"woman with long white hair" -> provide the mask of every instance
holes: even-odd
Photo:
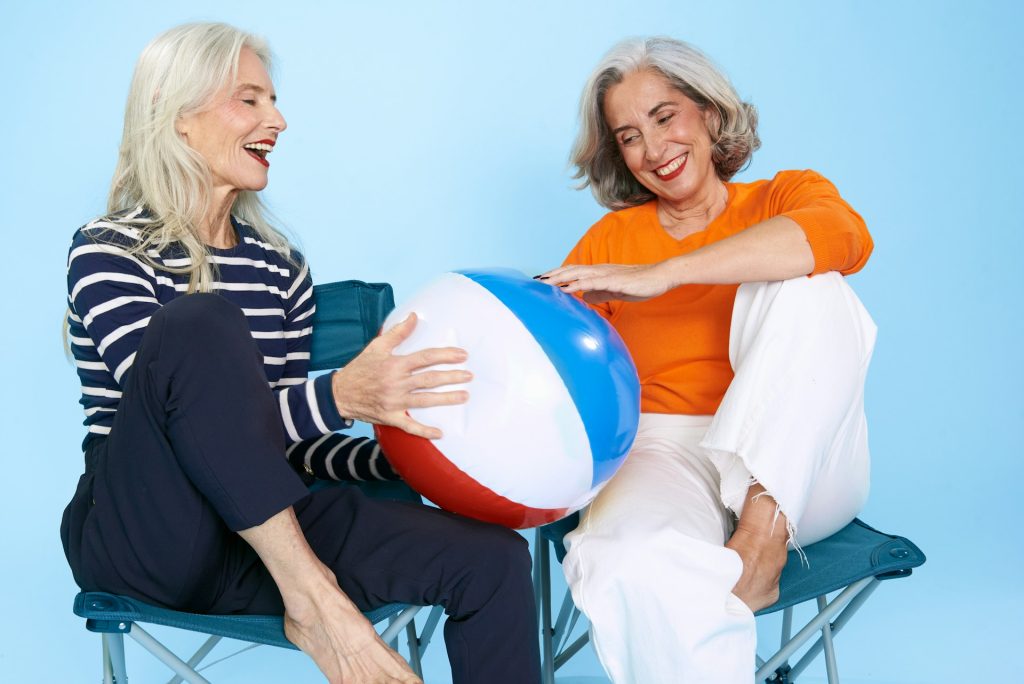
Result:
[[[469,372],[434,368],[463,361],[466,353],[456,348],[427,349],[403,356],[391,352],[416,326],[414,316],[387,331],[342,370],[307,380],[313,311],[312,282],[306,260],[269,224],[259,198],[286,123],[277,107],[266,42],[221,23],[176,26],[150,42],[138,61],[128,97],[123,138],[106,214],[75,232],[68,259],[69,341],[79,374],[88,431],[84,442],[85,470],[62,521],[61,535],[74,576],[81,588],[129,595],[164,607],[205,613],[283,613],[286,636],[310,656],[331,682],[418,682],[403,660],[382,642],[360,612],[391,602],[447,607],[445,636],[455,682],[528,682],[540,680],[528,549],[519,534],[423,506],[365,498],[355,486],[307,489],[299,472],[361,479],[395,477],[376,444],[335,434],[356,420],[391,425],[426,438],[440,437],[438,429],[412,421],[406,409],[465,402],[466,392],[436,389],[469,381]]]

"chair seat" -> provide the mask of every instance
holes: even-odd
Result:
[[[282,616],[266,615],[208,615],[191,613],[156,607],[129,597],[101,592],[80,592],[75,599],[73,609],[75,614],[86,619],[86,626],[90,631],[102,633],[128,632],[132,623],[136,622],[166,626],[251,642],[299,650],[284,636]],[[408,606],[401,604],[389,604],[363,614],[374,624],[398,614]]]
[[[766,660],[759,659],[755,681],[793,682],[820,653],[824,652],[828,681],[833,684],[839,682],[833,638],[855,614],[882,580],[908,576],[927,559],[920,549],[906,538],[883,533],[856,519],[837,533],[802,550],[790,552],[780,580],[780,599],[773,605],[756,613],[762,615],[784,610],[781,646]],[[567,591],[557,618],[553,622],[548,547],[549,541],[560,564],[565,558],[564,536],[578,526],[578,514],[537,529],[538,562],[535,568],[535,586],[538,592],[538,614],[541,620],[543,655],[543,682],[553,684],[555,672],[587,643],[590,634],[586,631],[574,640],[570,640],[579,614]],[[817,602],[818,611],[794,636],[791,607],[812,600]],[[807,648],[795,665],[787,661],[817,633],[822,636]],[[830,601],[826,595],[838,592]]]
[[[798,552],[791,550],[780,580],[780,598],[777,603],[758,612],[757,615],[769,614],[843,588],[865,577],[876,577],[883,580],[909,575],[914,568],[923,564],[926,558],[919,548],[906,538],[881,532],[855,518],[851,523],[835,534],[803,549],[807,562],[803,563]],[[557,560],[562,563],[566,552],[563,542],[564,536],[578,525],[578,513],[540,528],[543,537],[553,542]]]
[[[780,598],[775,604],[756,613],[760,615],[769,614],[843,588],[863,578],[874,577],[882,580],[909,575],[913,569],[923,564],[926,558],[922,551],[911,541],[903,537],[886,534],[875,529],[858,519],[854,520],[836,534],[803,549],[807,562],[803,563],[796,551],[791,551],[780,581]]]

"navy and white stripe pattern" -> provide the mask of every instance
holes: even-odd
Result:
[[[379,444],[374,440],[364,437],[333,433],[314,440],[310,440],[292,445],[287,451],[288,459],[295,468],[317,478],[323,479],[355,481],[386,480],[397,480],[401,479],[381,451]]]
[[[146,254],[157,267],[130,253],[151,220],[142,208],[95,220],[75,232],[68,258],[69,338],[82,389],[81,401],[88,433],[85,444],[110,432],[126,376],[130,371],[145,328],[156,309],[188,291],[189,274],[164,271],[161,267],[186,268],[190,262],[182,247],[176,245],[159,252],[151,250]],[[355,446],[345,435],[334,435],[333,431],[351,427],[352,422],[339,416],[333,399],[330,374],[307,379],[314,307],[312,282],[307,266],[299,253],[293,253],[293,263],[271,246],[261,241],[251,227],[233,218],[239,241],[235,247],[224,249],[210,248],[210,260],[216,264],[216,281],[211,290],[239,306],[248,321],[255,342],[262,353],[267,380],[277,396],[291,456],[306,465],[306,447],[312,452],[328,443],[338,447],[330,462],[343,452],[346,466],[351,459],[353,468],[342,467],[341,479],[375,479],[374,470],[387,479],[395,477],[389,467],[381,468],[372,448],[361,449],[352,455],[343,444]]]

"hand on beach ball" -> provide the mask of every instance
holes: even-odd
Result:
[[[443,436],[435,441],[413,436],[395,427],[375,426],[377,437],[392,464],[412,488],[445,510],[514,528],[533,527],[559,519],[587,505],[625,459],[636,433],[640,406],[640,391],[636,368],[621,338],[602,317],[573,296],[512,270],[475,270],[446,273],[394,310],[385,321],[386,330],[415,312],[419,321],[411,336],[394,350],[399,355],[430,347],[460,346],[469,353],[463,366],[472,372],[475,379],[464,387],[471,396],[466,404],[408,410],[416,421],[442,429]]]

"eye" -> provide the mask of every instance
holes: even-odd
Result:
[[[250,106],[255,106],[256,104],[256,100],[254,99],[244,98],[243,97],[242,102]]]
[[[657,118],[657,123],[660,125],[664,125],[668,123],[673,117],[675,113],[669,113],[671,114],[666,114]]]
[[[635,133],[628,133],[623,135],[619,138],[620,145],[626,146],[634,143],[640,138],[639,134]]]

